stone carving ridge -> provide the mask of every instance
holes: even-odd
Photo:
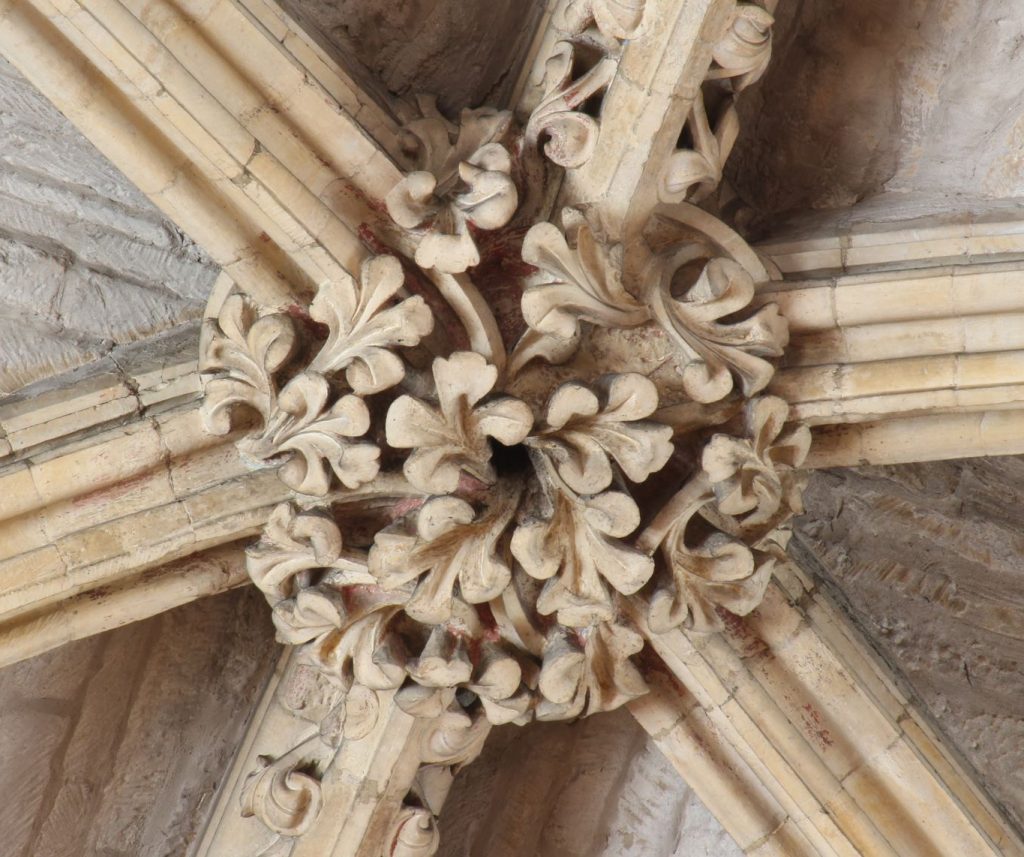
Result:
[[[590,160],[598,143],[600,122],[583,109],[586,103],[602,97],[615,78],[623,41],[638,35],[642,25],[647,0],[573,0],[563,9],[560,28],[566,38],[557,42],[545,64],[543,83],[544,95],[531,114],[524,130],[526,141],[533,148],[544,138],[543,152],[551,162],[566,169],[580,168]]]
[[[440,845],[440,833],[434,816],[427,810],[420,807],[404,806],[397,815],[387,836],[380,857],[433,857]]]
[[[269,828],[280,835],[292,837],[300,836],[308,830],[322,809],[323,797],[319,779],[298,770],[296,761],[290,759],[291,754],[276,761],[261,757],[261,769],[250,774],[241,797],[243,816],[256,816]]]
[[[740,93],[759,79],[764,74],[771,56],[771,29],[775,19],[767,10],[752,2],[735,2],[724,33],[715,45],[712,54],[714,62],[695,98],[686,126],[690,144],[677,150],[666,163],[660,180],[659,195],[664,202],[686,201],[699,202],[711,196],[722,182],[724,166],[738,137],[740,123],[735,101]]]
[[[327,326],[328,336],[307,366],[282,385],[277,376],[301,346],[295,322],[282,312],[260,316],[254,302],[240,294],[229,295],[216,319],[207,319],[202,332],[200,371],[217,373],[206,385],[203,415],[207,430],[226,435],[238,417],[233,412],[244,410],[258,418],[262,428],[239,443],[240,452],[262,462],[287,457],[280,472],[282,481],[299,493],[324,496],[334,478],[349,489],[372,481],[379,474],[379,446],[359,439],[370,429],[370,414],[362,397],[390,388],[402,380],[406,367],[391,348],[416,345],[432,329],[433,319],[422,297],[413,296],[387,306],[404,281],[399,263],[392,257],[378,257],[364,264],[359,282],[324,283],[309,309],[310,318]],[[342,371],[350,391],[336,397],[329,377]]]
[[[415,260],[420,267],[450,273],[460,273],[480,263],[480,256],[470,229],[493,230],[508,224],[518,205],[518,192],[511,177],[512,162],[510,153],[501,142],[511,123],[511,113],[487,108],[464,110],[458,126],[450,122],[438,111],[434,98],[422,96],[417,99],[419,117],[405,123],[403,146],[414,168],[386,197],[387,210],[397,224],[406,229],[420,231]]]

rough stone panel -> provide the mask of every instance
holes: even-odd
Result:
[[[0,828],[3,832],[4,845],[15,856],[34,854],[31,845],[39,816],[44,807],[52,773],[45,762],[59,751],[61,742],[67,727],[67,717],[44,710],[35,710],[27,706],[21,711],[5,711],[0,717],[0,758],[4,759],[0,773],[0,794],[5,795],[0,805]]]
[[[796,523],[794,542],[798,557],[836,587],[853,615],[885,658],[901,672],[923,704],[977,772],[991,794],[1006,806],[1019,823],[1024,823],[1024,597],[1024,516],[1019,497],[1024,478],[1024,458],[984,459],[818,473],[813,476],[806,495],[807,515]]]
[[[56,762],[50,793],[49,810],[39,829],[34,847],[37,852],[57,857],[75,857],[81,850],[81,832],[88,829],[97,813],[104,787],[113,775],[117,749],[132,702],[131,698],[138,685],[158,629],[149,625],[134,634],[112,635],[95,647],[91,662],[95,670],[86,681],[75,712],[65,753]]]
[[[494,730],[481,757],[460,772],[441,816],[442,842],[438,857],[701,857],[739,857],[741,852],[626,711],[621,710],[572,724],[535,724],[525,728],[510,726]]]
[[[262,598],[250,588],[195,603],[147,621],[68,645],[0,672],[0,796],[0,822],[5,857],[183,857],[196,840],[218,782],[225,773],[278,652]]]
[[[806,0],[779,4],[774,55],[764,82],[741,98],[744,129],[728,170],[743,197],[766,215],[801,209],[845,206],[882,191],[917,191],[946,196],[1010,197],[1024,195],[1024,163],[1019,154],[1024,137],[1024,57],[1019,39],[1024,27],[1024,7],[1014,0],[912,0],[898,4],[881,0]]]
[[[353,58],[383,83],[392,93],[403,96],[422,92],[440,95],[442,107],[457,113],[462,107],[502,103],[507,98],[544,6],[543,0],[401,0],[389,4],[364,0],[287,0],[282,4],[302,22],[322,34],[341,62],[351,66]]]
[[[33,381],[73,368],[109,352],[115,345],[135,341],[200,316],[217,271],[214,265],[105,159],[62,116],[8,64],[0,58],[0,394],[10,393]]]

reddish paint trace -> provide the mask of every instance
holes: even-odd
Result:
[[[425,502],[425,498],[409,498],[397,502],[391,509],[389,515],[392,521],[396,521],[402,518],[423,506]]]
[[[514,227],[488,232],[478,230],[469,225],[481,257],[481,263],[471,270],[473,281],[493,310],[506,348],[511,349],[525,331],[526,327],[520,308],[523,289],[522,280],[537,272],[537,268],[522,260],[522,245],[527,229],[523,227]]]
[[[363,611],[368,606],[372,606],[392,600],[395,593],[378,585],[368,584],[352,584],[341,588],[342,602],[346,612],[353,613]],[[371,611],[365,610],[367,615]]]
[[[829,729],[825,727],[823,715],[808,702],[802,706],[803,713],[802,718],[804,726],[809,736],[817,740],[820,747],[823,751],[833,747],[835,743]]]
[[[344,178],[339,178],[331,183],[330,188],[331,192],[341,196],[346,196],[364,205],[373,212],[387,216],[387,210],[385,202],[368,196],[365,192]]]
[[[741,644],[743,658],[770,658],[774,657],[768,644],[751,628],[746,619],[735,614],[722,607],[716,607],[716,612],[723,622],[727,633],[735,640]]]
[[[469,348],[468,336],[462,325],[449,305],[438,293],[433,284],[423,274],[420,269],[398,254],[383,241],[373,230],[369,224],[361,223],[357,231],[361,240],[374,255],[389,255],[398,258],[402,265],[405,278],[404,286],[412,294],[422,297],[430,309],[440,329],[444,330],[452,342],[455,350],[465,350]]]
[[[316,321],[310,316],[307,308],[297,304],[291,304],[283,310],[288,316],[297,321],[302,325],[310,336],[318,340],[326,340],[329,335],[329,327],[322,323]]]
[[[482,657],[482,647],[485,642],[496,643],[501,642],[501,633],[493,613],[488,604],[477,604],[475,608],[483,627],[483,632],[477,637],[470,635],[469,640],[470,658],[474,666],[479,665]]]
[[[474,502],[485,503],[487,499],[492,486],[463,471],[460,473],[459,480],[455,493],[459,496],[467,500]]]
[[[122,497],[144,484],[149,479],[149,472],[130,477],[111,485],[83,495],[72,497],[71,502],[74,507],[85,507],[104,504]]]
[[[376,234],[370,225],[364,222],[359,225],[357,232],[361,241],[376,255],[391,255],[392,251]]]

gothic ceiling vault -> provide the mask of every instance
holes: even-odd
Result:
[[[1024,855],[1024,541],[1019,504],[1024,443],[1024,232],[1021,154],[1024,12],[1014,2],[806,0],[0,0],[0,830],[13,857],[432,857],[784,855]]]

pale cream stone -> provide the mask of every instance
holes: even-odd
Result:
[[[149,422],[143,421],[127,427],[110,431],[70,451],[58,454],[55,450],[32,461],[30,467],[40,498],[45,502],[51,503],[82,495],[106,486],[110,486],[162,465],[166,454],[157,431]]]
[[[44,547],[52,540],[46,528],[46,518],[42,515],[30,513],[6,519],[0,525],[0,558],[6,559]]]
[[[1001,266],[992,266],[995,270],[987,270],[983,268],[979,271],[972,266],[957,268],[954,274],[953,291],[957,314],[980,313],[997,313],[1021,310],[1022,288],[1024,277],[1019,270],[1006,270]]]
[[[972,455],[1014,455],[1024,453],[1024,441],[1020,440],[1024,426],[1024,411],[1012,409],[1002,411],[940,415],[905,416],[884,421],[834,427],[817,436],[807,459],[807,467],[856,466],[866,464],[893,464],[925,460],[942,460],[963,457],[965,449],[970,449]]]
[[[186,544],[192,541],[191,524],[188,516],[180,504],[172,503],[121,517],[102,525],[75,532],[57,539],[55,544],[67,560],[69,571],[76,585],[104,580],[122,558],[136,561],[140,554],[153,553],[158,549],[147,533],[152,531],[168,533],[171,540]]]
[[[798,245],[792,247],[764,248],[770,252],[772,260],[784,274],[805,274],[842,269],[844,255],[841,247],[829,246],[813,248]]]
[[[876,361],[881,359],[898,360],[905,358],[959,353],[966,349],[973,350],[965,326],[974,319],[943,319],[915,321],[847,328],[843,330],[844,351],[843,358],[847,361],[857,363]]]
[[[968,354],[958,359],[958,386],[962,388],[976,388],[1017,384],[1024,383],[1024,353],[1017,351],[992,353]]]
[[[791,334],[796,335],[828,330],[838,327],[836,300],[837,291],[829,281],[816,282],[811,280],[806,286],[789,290],[784,289],[760,291],[754,303],[761,305],[771,302],[777,303],[782,313],[789,322]]]
[[[4,520],[12,519],[27,511],[37,508],[45,502],[37,490],[31,467],[26,462],[18,462],[7,466],[0,470],[0,517]]]
[[[926,763],[938,771],[948,784],[952,795],[976,818],[984,833],[992,840],[996,847],[1012,854],[1017,847],[1001,822],[994,814],[976,783],[955,776],[956,764],[938,737],[917,712],[910,710],[901,722],[907,741]]]
[[[857,685],[868,693],[869,697],[892,722],[899,722],[904,716],[909,702],[905,695],[877,658],[857,637],[853,630],[829,600],[819,593],[815,593],[806,608],[809,619],[828,646],[856,678]]]
[[[905,699],[894,698],[895,688],[852,640],[849,630],[839,631],[839,616],[818,597],[813,611],[796,628],[794,640],[781,640],[770,647],[756,633],[757,622],[770,623],[770,614],[748,623],[750,630],[735,637],[736,645],[753,653],[746,660],[752,671],[750,679],[742,680],[730,661],[722,662],[736,686],[735,695],[718,708],[705,707],[715,724],[743,738],[750,763],[770,792],[781,788],[783,806],[795,799],[789,812],[795,822],[817,832],[810,835],[842,853],[907,853],[907,848],[921,848],[931,835],[941,854],[948,836],[961,837],[980,853],[997,853],[988,842],[992,828],[988,811],[972,801],[970,810],[950,808],[950,793],[967,789],[970,796],[976,794],[954,767],[929,768],[932,777],[951,777],[948,787],[937,779],[922,790],[905,788],[908,782],[917,782],[922,770],[918,756],[891,749],[902,742]],[[957,817],[977,819],[955,833],[918,827],[916,819],[928,812],[941,812],[946,823]],[[677,727],[664,731],[669,712],[660,712],[650,722],[661,742],[670,743]],[[791,689],[762,696],[756,687],[759,672],[771,682],[786,681]],[[782,701],[802,727],[811,729],[802,740],[787,717],[779,718],[771,698]],[[847,744],[843,755],[835,759],[842,782],[822,769],[841,742]],[[657,649],[685,650],[679,637],[658,636],[652,639]],[[825,664],[838,655],[853,672],[852,676]],[[869,792],[861,788],[866,764],[870,765],[875,777]],[[860,742],[862,728],[873,721],[879,728],[868,731],[873,740]],[[676,671],[688,689],[695,674]],[[797,780],[783,760],[797,765],[801,773]],[[885,811],[873,803],[877,795],[884,795]],[[818,632],[821,619],[829,633],[827,637]],[[763,646],[762,655],[754,655],[753,643]],[[847,724],[834,734],[830,731],[840,723]],[[818,716],[803,721],[808,710]],[[710,656],[718,648],[703,646]],[[737,748],[736,738],[725,738]],[[899,759],[899,769],[892,767],[894,759]],[[770,601],[785,610],[782,601]]]
[[[837,323],[844,327],[883,322],[917,320],[925,313],[937,318],[949,317],[955,314],[953,291],[953,277],[948,275],[888,280],[882,283],[866,284],[847,283],[842,280],[837,284],[835,298]]]
[[[0,45],[187,229],[197,234],[243,289],[272,309],[326,281],[343,282],[365,255],[355,232],[401,176],[373,135],[396,136],[397,127],[281,13],[261,0],[196,0],[82,4],[41,0],[21,6],[0,2]],[[937,853],[996,854],[992,841],[1016,843],[980,800],[970,801],[957,766],[926,764],[891,722],[902,701],[865,664],[834,617],[823,632],[815,615],[773,591],[748,635],[651,632],[636,604],[633,617],[685,691],[675,693],[680,711],[633,704],[678,766],[686,766],[748,853],[908,854],[923,844]],[[149,566],[260,532],[278,502],[294,496],[272,470],[253,469],[202,431],[192,397],[200,387],[192,367],[148,369],[137,395],[117,372],[75,402],[32,414],[13,430],[0,418],[12,450],[29,454],[0,479],[22,491],[4,516],[13,552],[1,572],[0,600],[24,621],[12,657],[60,641],[52,615],[75,615],[69,639],[237,582],[230,573],[133,589],[131,582]],[[910,460],[1022,448],[1021,411],[940,412],[980,406],[1018,383],[1019,318],[993,320],[963,304],[987,294],[989,313],[1005,311],[998,289],[956,269],[922,277],[883,275],[779,292],[796,320],[793,332],[831,331],[794,349],[804,360],[829,362],[785,371],[771,388],[798,406],[789,416],[825,424],[809,464]],[[638,264],[641,230],[658,204],[657,187],[719,44],[735,19],[736,5],[712,0],[648,0],[640,19],[600,47],[617,73],[606,88],[596,151],[566,177],[558,198],[566,205],[588,205],[615,238],[628,242],[625,271]],[[299,814],[303,833],[292,854],[376,857],[425,759],[421,739],[430,727],[399,710],[388,691],[370,731],[335,754],[318,746],[324,776],[298,780],[313,796]],[[781,271],[897,266],[1017,251],[1019,233],[1007,225],[961,223],[850,231],[840,237],[767,248]],[[233,816],[249,766],[264,752],[287,757],[315,727],[279,706],[273,686],[257,717],[208,834],[205,854],[257,854],[272,844],[265,828]],[[548,60],[563,7],[552,4],[536,42],[535,65]],[[828,426],[881,413],[890,419],[829,432]],[[369,201],[344,201],[339,188],[350,181]],[[519,92],[528,104],[544,97],[523,81]],[[323,109],[326,91],[338,92],[339,109]],[[114,429],[104,424],[132,413],[140,418]],[[796,601],[802,583],[792,575],[786,593]],[[721,232],[724,243],[745,252],[739,237]],[[143,411],[150,403],[168,405],[158,417]],[[94,595],[94,612],[80,607]]]
[[[727,829],[741,848],[745,850],[772,840],[787,815],[769,793],[760,793],[763,789],[756,777],[728,745],[720,740],[704,711],[698,707],[686,712],[685,701],[678,698],[686,692],[663,683],[655,683],[652,693],[630,704],[630,711],[653,738],[672,763],[697,790],[703,803],[726,822]],[[740,794],[745,794],[747,799],[737,802]]]
[[[0,615],[6,615],[27,600],[38,598],[41,593],[58,591],[66,586],[65,576],[66,572],[65,561],[60,551],[55,546],[48,544],[37,549],[24,552],[11,558],[0,561]]]
[[[59,540],[65,536],[116,520],[137,510],[151,508],[174,502],[176,498],[168,471],[162,466],[121,481],[114,485],[102,487],[95,491],[50,504],[45,511],[46,530],[50,538]]]
[[[129,578],[110,588],[90,591],[54,602],[51,607],[10,620],[0,617],[0,664],[5,666],[37,655],[75,640],[101,633],[247,582],[242,550],[237,547],[226,547],[173,563],[161,569],[158,575],[148,573],[141,578]]]
[[[935,781],[925,784],[913,771],[922,767],[921,761],[903,741],[898,741],[888,750],[849,775],[844,782],[844,789],[867,809],[878,828],[884,832],[896,854],[912,853],[926,838],[938,842],[947,853],[997,853],[990,839],[975,827],[965,827],[955,822],[964,811],[953,799],[947,789]],[[886,790],[879,787],[879,781],[914,781],[914,794],[897,809]]]

